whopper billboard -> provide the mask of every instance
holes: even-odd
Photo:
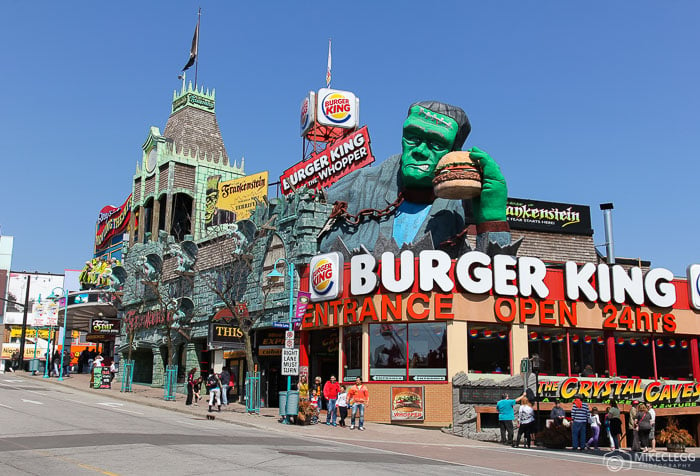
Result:
[[[283,193],[288,194],[303,186],[317,189],[331,185],[342,177],[355,170],[370,164],[375,160],[370,147],[370,138],[366,125],[355,132],[331,144],[324,150],[293,166],[285,171],[280,178]]]

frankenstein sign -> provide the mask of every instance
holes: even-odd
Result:
[[[570,234],[592,235],[590,210],[588,206],[539,201],[526,199],[508,198],[506,209],[506,216],[511,229]]]
[[[235,326],[231,324],[217,323],[211,323],[209,331],[209,341],[212,346],[220,346],[227,349],[241,350],[245,348],[243,337],[243,333],[238,326]]]

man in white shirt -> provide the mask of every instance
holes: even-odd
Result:
[[[651,452],[655,452],[656,441],[655,438],[655,419],[656,415],[651,403],[647,403],[648,412],[651,418],[651,430],[649,435],[649,439],[651,442]]]

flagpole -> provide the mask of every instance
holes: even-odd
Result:
[[[194,83],[195,89],[195,91],[197,87],[198,67],[198,63],[199,55],[198,51],[199,37],[199,33],[197,36],[197,40],[196,51],[197,53],[195,59],[195,79]],[[197,32],[199,32],[199,28],[201,20],[201,6],[198,10],[198,15]]]

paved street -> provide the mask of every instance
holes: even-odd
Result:
[[[99,474],[118,475],[141,474],[304,474],[331,471],[360,474],[544,474],[610,474],[600,455],[506,448],[495,444],[474,442],[432,430],[369,424],[365,433],[324,426],[302,427],[280,425],[272,412],[258,418],[228,410],[216,415],[215,421],[205,420],[206,406],[185,409],[182,399],[176,402],[148,401],[145,396],[120,394],[116,389],[101,391],[87,389],[86,376],[75,376],[62,383],[22,374],[0,376],[0,475],[45,474]],[[635,473],[657,474],[661,473],[634,463]],[[664,473],[680,471],[663,469]],[[166,409],[168,404],[178,411]]]

